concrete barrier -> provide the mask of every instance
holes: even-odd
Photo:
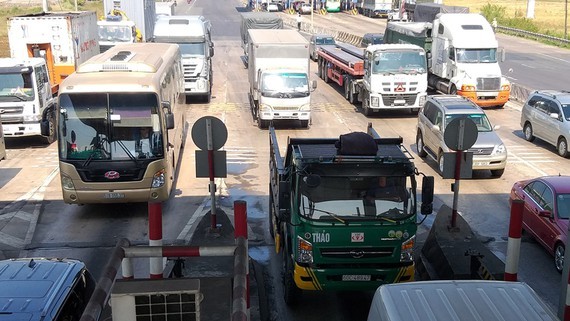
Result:
[[[513,100],[524,103],[527,99],[528,97],[534,90],[521,85],[515,83],[511,83],[511,87],[510,100]]]

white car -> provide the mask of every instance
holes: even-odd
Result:
[[[307,3],[302,3],[299,10],[301,14],[310,14],[312,12],[312,8],[311,4]]]
[[[396,9],[394,10],[393,10],[388,13],[388,18],[387,16],[388,21],[408,21],[407,12],[403,12],[402,16],[400,13],[400,10]]]
[[[270,12],[278,12],[279,10],[279,8],[277,4],[275,3],[268,3],[267,7],[267,11]]]

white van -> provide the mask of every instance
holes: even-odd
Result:
[[[423,281],[382,285],[375,292],[367,321],[447,321],[451,320],[462,321],[482,320],[487,321],[558,321],[558,318],[526,283],[518,282],[471,280],[444,280],[440,281]]]

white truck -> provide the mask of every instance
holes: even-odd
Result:
[[[318,76],[327,83],[334,82],[343,89],[344,97],[351,103],[362,102],[361,106],[363,114],[367,116],[382,110],[407,110],[416,113],[423,105],[427,96],[427,68],[426,55],[424,49],[418,46],[409,44],[385,44],[369,45],[365,49],[342,43],[338,43],[332,46],[322,45],[317,53]]]
[[[283,29],[283,20],[277,13],[271,12],[244,12],[240,14],[242,16],[240,33],[241,37],[241,45],[244,50],[244,53],[246,64],[248,59],[248,52],[249,48],[248,43],[249,43],[248,30],[253,29]]]
[[[434,89],[445,94],[457,94],[467,97],[482,107],[502,107],[508,101],[511,87],[509,81],[503,76],[498,62],[504,60],[504,52],[499,50],[497,41],[491,25],[482,15],[474,13],[439,13],[433,22],[388,22],[384,36],[384,43],[407,43],[419,45],[426,50],[429,70],[428,85]]]
[[[171,16],[175,15],[175,11],[176,3],[173,1],[166,1],[160,2],[162,1],[156,1],[155,4],[155,9],[157,18],[157,20],[160,15]]]
[[[10,137],[33,136],[42,135],[46,143],[52,143],[56,138],[55,96],[62,80],[74,72],[79,65],[100,52],[97,39],[96,12],[53,12],[16,16],[8,18],[8,36],[11,58],[0,58],[0,109],[4,111],[2,119],[2,124],[5,136]]]
[[[155,0],[142,0],[138,1],[120,0],[104,0],[103,4],[105,15],[98,21],[99,33],[99,40],[101,47],[101,52],[105,51],[116,44],[121,43],[146,42],[151,40],[154,33],[154,29],[156,18],[156,11]]]
[[[376,17],[380,17],[387,18],[389,13],[392,11],[392,0],[363,0],[360,7],[358,8],[361,14],[365,16],[373,18]]]
[[[162,16],[158,18],[155,25],[154,36],[152,41],[164,43],[175,43],[179,45],[182,58],[184,81],[184,86],[186,97],[202,97],[205,102],[210,102],[213,76],[212,63],[212,58],[214,54],[214,45],[211,38],[211,23],[202,16],[180,16]]]
[[[311,93],[316,87],[316,81],[309,82],[309,41],[295,30],[285,29],[272,30],[264,29],[250,29],[248,49],[249,54],[248,73],[250,87],[249,96],[253,114],[257,117],[258,128],[267,128],[271,121],[286,120],[299,120],[302,127],[309,128],[311,117]]]

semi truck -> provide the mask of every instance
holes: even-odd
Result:
[[[156,0],[155,5],[156,17],[163,15],[167,16],[171,16],[175,15],[175,13],[176,3],[172,1],[165,1],[161,2]]]
[[[376,17],[387,18],[389,13],[392,11],[392,0],[363,0],[360,7],[358,9],[362,15],[373,18]]]
[[[491,25],[482,15],[473,13],[443,13],[437,15],[436,19],[431,22],[388,22],[384,36],[384,43],[400,44],[405,43],[418,45],[426,50],[428,62],[428,86],[444,94],[457,94],[467,97],[482,107],[503,107],[509,98],[511,89],[510,82],[502,75],[499,62],[504,60],[504,51],[499,50],[497,41]]]
[[[402,109],[413,111],[418,111],[426,100],[427,92],[427,72],[426,57],[424,49],[416,45],[404,44],[388,44],[370,45],[364,49],[342,43],[330,46],[324,45],[318,49],[318,76],[327,83],[334,82],[344,89],[344,96],[351,103],[361,102],[362,111],[367,116],[382,110]]]
[[[269,12],[245,12],[240,14],[242,18],[240,31],[241,35],[241,45],[244,51],[245,59],[247,63],[248,57],[248,44],[249,40],[248,31],[251,29],[283,29],[283,22],[282,18],[275,13]]]
[[[249,98],[253,113],[256,117],[259,128],[267,128],[271,121],[288,120],[299,120],[302,127],[309,128],[311,118],[311,93],[316,87],[316,80],[309,81],[309,41],[295,30],[285,29],[278,30],[260,29],[250,29],[248,49],[249,54],[248,73],[250,87]]]
[[[96,12],[80,11],[78,12],[47,12],[10,17],[8,19],[8,37],[11,58],[0,58],[0,109],[4,111],[2,118],[3,131],[6,137],[36,136],[41,134],[48,145],[56,140],[55,100],[61,81],[74,72],[79,65],[100,52],[97,37]]]
[[[202,16],[195,15],[181,16],[160,16],[156,22],[153,40],[154,42],[175,43],[179,45],[182,58],[182,62],[184,78],[184,88],[186,97],[200,97],[206,102],[210,102],[213,76],[212,63],[212,58],[214,54],[214,44],[211,38],[211,23]]]
[[[156,17],[156,11],[155,0],[130,1],[124,0],[103,0],[103,8],[105,15],[98,23],[101,46],[101,53],[107,50],[112,46],[121,43],[146,42],[150,41],[154,33],[154,28]]]
[[[282,157],[274,127],[270,127],[270,140],[269,231],[275,241],[276,252],[282,254],[282,268],[284,296],[286,304],[294,304],[303,291],[354,290],[373,290],[382,284],[413,281],[414,277],[413,251],[417,227],[416,223],[418,199],[416,175],[420,175],[412,160],[412,156],[404,146],[402,138],[381,138],[369,123],[366,132],[354,132],[335,138],[288,138],[285,155]],[[424,175],[422,180],[421,213],[428,216],[433,210],[433,177]]]

